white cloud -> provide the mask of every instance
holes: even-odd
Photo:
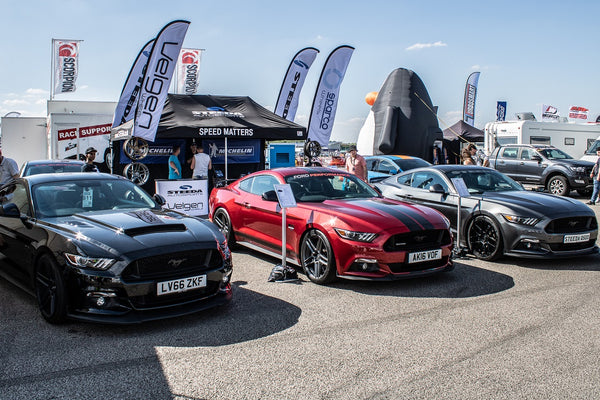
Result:
[[[447,45],[448,44],[441,42],[443,41],[435,41],[437,42],[429,43],[417,43],[410,46],[405,49],[406,51],[419,50],[427,48],[438,47],[446,47]]]
[[[26,94],[31,95],[48,95],[48,91],[43,89],[35,88],[30,88],[26,90]]]

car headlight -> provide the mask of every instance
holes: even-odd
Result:
[[[112,266],[115,263],[116,259],[101,258],[89,257],[67,253],[65,253],[65,257],[68,262],[72,265],[77,267],[90,268],[102,270],[106,270]]]
[[[354,241],[371,243],[378,235],[376,233],[360,232],[352,231],[344,229],[338,228],[334,228],[337,234],[342,238]]]
[[[523,225],[532,226],[536,225],[541,219],[533,217],[528,217],[503,214],[502,214],[505,220],[509,222]]]
[[[581,166],[569,166],[570,169],[575,172],[584,173],[586,172],[586,168]]]

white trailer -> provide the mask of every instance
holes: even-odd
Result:
[[[600,134],[600,124],[593,123],[583,124],[555,122],[543,122],[528,120],[522,120],[520,121],[490,122],[485,125],[484,132],[484,149],[489,155],[497,145],[516,144],[538,144],[551,145],[562,150],[576,159],[582,157],[590,146]]]
[[[1,122],[2,134],[0,144],[3,155],[14,160],[20,168],[24,162],[35,159],[47,159],[48,147],[46,117],[26,117],[16,116],[14,117],[2,117]]]

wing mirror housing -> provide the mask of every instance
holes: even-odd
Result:
[[[275,190],[271,190],[264,192],[262,195],[262,199],[266,201],[272,201],[277,202],[278,200]]]
[[[441,184],[437,183],[435,184],[434,184],[429,187],[429,191],[433,193],[446,194],[448,194],[447,193]]]
[[[153,195],[153,199],[158,205],[162,207],[163,206],[166,204],[166,199],[161,195],[157,193]]]

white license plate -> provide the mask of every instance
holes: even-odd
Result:
[[[409,253],[408,258],[408,263],[415,263],[433,260],[437,260],[442,258],[442,249],[437,249],[435,250],[431,250],[413,253]]]
[[[173,293],[183,292],[207,286],[206,275],[199,275],[185,278],[167,281],[159,282],[157,284],[157,295],[163,295]]]
[[[569,235],[565,235],[563,241],[563,243],[576,243],[589,241],[590,237],[590,233],[585,233],[587,234]]]

